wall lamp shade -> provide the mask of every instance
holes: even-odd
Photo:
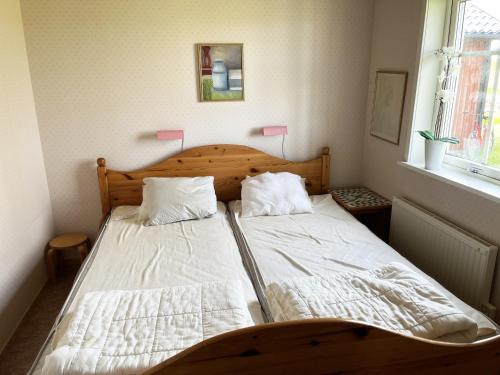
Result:
[[[288,134],[287,126],[270,126],[266,127],[263,127],[262,130],[262,135],[265,136],[288,135],[286,134]]]
[[[157,133],[157,139],[160,140],[181,140],[181,152],[183,151],[184,143],[184,131],[182,130],[158,130]]]
[[[286,159],[285,154],[285,138],[288,133],[288,131],[287,126],[268,126],[262,128],[262,135],[265,136],[276,136],[281,135],[282,137],[282,155],[283,159]]]
[[[182,130],[161,130],[157,131],[157,139],[160,140],[183,140],[184,138],[184,131]]]

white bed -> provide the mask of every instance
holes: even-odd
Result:
[[[34,373],[40,373],[46,355],[50,354],[51,349],[64,332],[68,322],[81,296],[88,292],[97,291],[148,289],[192,285],[220,280],[241,280],[244,296],[252,319],[255,324],[264,322],[259,303],[250,279],[244,267],[227,215],[225,205],[218,201],[218,212],[210,218],[149,227],[142,225],[137,215],[125,219],[114,210],[99,243],[94,249],[84,267],[62,312],[62,318],[55,333],[36,364]],[[123,212],[125,208],[118,207]]]
[[[478,323],[479,336],[493,333],[496,329],[495,325],[485,316],[456,297],[437,282],[425,274],[373,234],[363,225],[343,209],[328,195],[311,196],[314,212],[310,214],[275,216],[241,217],[241,201],[234,201],[229,204],[234,225],[240,232],[237,236],[242,247],[254,268],[251,272],[256,273],[258,293],[264,296],[264,291],[271,283],[299,277],[326,274],[334,274],[378,268],[394,262],[402,263],[426,278],[456,305],[462,311]],[[462,341],[460,337],[447,337],[442,340],[458,342]],[[270,319],[269,307],[265,301],[261,301]]]

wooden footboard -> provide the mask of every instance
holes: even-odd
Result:
[[[178,354],[144,373],[157,375],[166,374],[295,374],[356,373],[407,374],[411,373],[440,374],[500,374],[500,337],[487,339],[471,344],[450,344],[409,337],[361,324],[334,319],[313,319],[279,323],[265,324],[226,333],[204,341]]]

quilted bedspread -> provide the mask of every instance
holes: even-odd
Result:
[[[242,291],[240,283],[236,281],[226,281],[190,286],[179,286],[166,289],[101,291],[87,293],[83,295],[67,328],[51,354],[46,357],[42,374],[134,374],[146,369],[205,339],[224,332],[250,326],[252,322]]]
[[[477,336],[478,328],[475,322],[452,304],[453,303],[427,281],[404,265],[397,263],[393,263],[377,269],[332,275],[312,276],[290,279],[270,284],[266,291],[273,316],[276,321],[280,321],[324,317],[332,317],[363,322],[405,334],[431,339],[435,339],[445,335],[458,334],[466,341],[473,341]]]

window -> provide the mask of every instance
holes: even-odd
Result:
[[[449,135],[460,139],[460,144],[448,146],[446,162],[490,177],[500,179],[500,1],[482,0],[459,0],[454,2],[451,20],[451,31],[448,39],[450,45],[461,51],[457,72],[449,87],[454,92],[454,99],[446,111],[445,126]]]

